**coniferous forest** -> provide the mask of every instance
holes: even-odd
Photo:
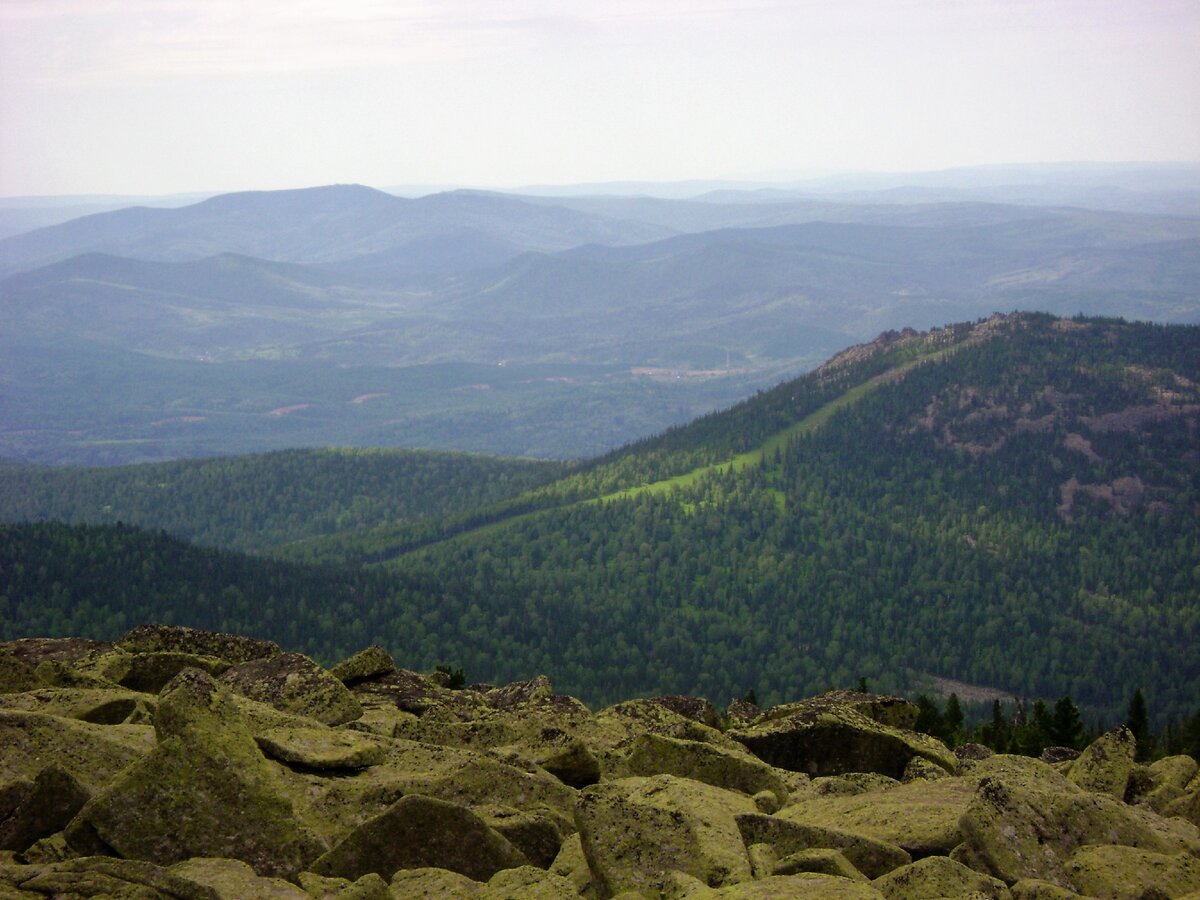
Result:
[[[991,722],[990,696],[1051,721],[1059,699],[1070,697],[1086,724],[1120,721],[1140,689],[1157,728],[1188,721],[1200,703],[1200,328],[1020,314],[930,331],[889,333],[733,408],[589,461],[558,464],[434,454],[299,452],[88,471],[14,466],[1,469],[4,527],[0,548],[0,641],[33,634],[111,638],[146,620],[265,636],[329,662],[376,642],[412,668],[461,667],[472,681],[501,681],[546,672],[562,690],[597,704],[639,694],[695,693],[722,703],[751,691],[765,703],[868,680],[873,689],[917,694],[951,682],[971,688],[974,718]]]

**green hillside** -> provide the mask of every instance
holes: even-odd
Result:
[[[595,703],[641,693],[698,692],[720,703],[753,689],[764,703],[865,679],[880,689],[915,691],[935,678],[951,679],[1007,696],[1057,698],[1068,693],[1092,715],[1116,716],[1139,686],[1158,715],[1188,715],[1200,704],[1200,603],[1200,328],[1014,314],[925,333],[894,333],[843,353],[820,369],[732,408],[608,455],[520,495],[490,495],[480,507],[455,506],[447,517],[390,522],[298,543],[305,556],[344,568],[289,567],[293,572],[341,573],[355,585],[349,593],[273,595],[274,619],[227,619],[199,604],[194,624],[273,637],[330,659],[338,649],[376,639],[413,666],[460,665],[471,679],[502,680],[544,670],[565,690]],[[47,633],[55,577],[75,610],[93,601],[60,563],[39,563],[34,554],[20,587],[7,586],[9,633]],[[185,622],[178,604],[167,615],[139,599],[141,619]],[[99,532],[74,531],[72,539],[94,547]],[[58,633],[89,633],[75,620]],[[355,575],[344,565],[376,562]]]

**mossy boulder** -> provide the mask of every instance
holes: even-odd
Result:
[[[841,851],[827,848],[815,848],[795,852],[779,860],[773,867],[771,875],[791,875],[808,872],[839,876],[854,881],[865,883],[869,880],[847,859]]]
[[[1070,765],[1066,774],[1070,781],[1085,790],[1107,794],[1118,800],[1123,800],[1135,763],[1136,741],[1131,731],[1123,725],[1095,739]]]
[[[280,647],[273,642],[239,635],[208,631],[181,626],[153,625],[142,625],[133,629],[115,643],[116,647],[130,654],[178,652],[222,659],[232,664],[244,663],[251,660],[271,657],[280,653]]]
[[[1195,825],[1200,827],[1200,788],[1195,779],[1190,783],[1188,791],[1184,795],[1166,803],[1163,810],[1164,815],[1183,819]]]
[[[264,758],[231,698],[205,673],[190,668],[181,673],[161,694],[155,724],[160,743],[145,757],[125,768],[84,806],[66,829],[69,845],[81,852],[112,852],[124,857],[170,865],[196,856],[239,859],[250,864],[259,875],[290,877],[326,848],[303,824],[276,766]]]
[[[0,695],[0,708],[37,712],[97,724],[111,725],[130,723],[134,719],[140,719],[142,724],[150,724],[156,699],[151,695],[110,686],[109,688],[43,687],[18,694]]]
[[[879,695],[866,692],[834,690],[815,697],[772,707],[761,714],[758,721],[786,718],[797,713],[824,709],[849,708],[880,724],[904,730],[912,729],[916,723],[919,713],[917,706],[904,698],[888,695]]]
[[[169,867],[170,873],[193,884],[209,889],[221,900],[244,900],[251,897],[257,900],[310,900],[309,893],[284,879],[258,876],[248,864],[237,860],[213,858],[192,858]]]
[[[222,900],[217,892],[157,865],[139,860],[118,859],[100,856],[79,858],[50,864],[18,867],[11,871],[0,874],[0,886],[6,881],[23,893],[13,892],[15,896],[68,898],[87,897],[135,898],[145,900]]]
[[[365,822],[307,868],[316,874],[355,879],[373,871],[387,879],[400,869],[431,867],[444,868],[482,882],[501,869],[529,865],[528,859],[501,835],[466,807],[422,795],[409,795],[399,800],[383,813]]]
[[[879,900],[883,896],[873,885],[862,883],[843,877],[818,873],[801,873],[792,875],[776,875],[719,889],[710,895],[728,900],[788,900],[799,897],[821,898],[825,900]],[[685,893],[677,896],[701,899],[709,894]]]
[[[767,790],[775,796],[778,806],[782,806],[788,799],[787,787],[774,769],[748,752],[738,751],[708,743],[673,738],[648,732],[636,739],[626,759],[626,765],[631,775],[644,776],[670,774],[753,795]]]
[[[1125,846],[1098,845],[1081,847],[1073,853],[1064,868],[1066,879],[1078,892],[1087,896],[1137,899],[1150,889],[1161,891],[1161,896],[1176,897],[1200,890],[1200,859],[1186,853],[1164,854]]]
[[[51,760],[68,773],[88,791],[96,791],[124,768],[152,751],[155,745],[153,729],[148,726],[121,725],[113,726],[99,725],[42,713],[0,709],[0,784],[21,778],[32,782]]]
[[[712,728],[720,728],[720,717],[716,709],[710,701],[705,698],[686,695],[664,695],[649,699],[650,701],[691,720]]]
[[[19,693],[31,690],[40,685],[34,667],[8,654],[0,653],[0,695],[7,694]]]
[[[373,645],[336,664],[330,671],[331,675],[349,686],[367,679],[375,678],[396,671],[397,667],[393,658],[384,648],[378,645]]]
[[[1185,795],[1189,784],[1197,776],[1198,768],[1196,760],[1186,754],[1163,758],[1146,767],[1147,787],[1134,798],[1136,802],[1144,804],[1162,815],[1169,803]]]
[[[251,660],[232,667],[221,676],[220,682],[235,692],[283,711],[311,718],[325,725],[340,725],[358,719],[362,714],[362,707],[344,684],[306,656],[294,653],[284,653],[267,658]]]
[[[425,867],[398,871],[390,882],[390,894],[396,900],[465,900],[478,897],[483,885],[477,881],[459,873],[435,867]]]
[[[873,881],[873,885],[889,900],[931,900],[942,898],[969,896],[999,900],[1010,900],[1011,893],[1003,881],[980,873],[944,856],[930,856],[899,868]]]
[[[557,900],[575,895],[574,885],[567,879],[534,866],[524,866],[500,871],[491,877],[478,895],[481,900]]]
[[[286,765],[321,772],[340,772],[356,770],[383,763],[386,759],[386,752],[381,741],[359,732],[316,727],[273,727],[255,735],[256,742],[265,755]]]
[[[728,734],[770,765],[815,776],[840,774],[848,772],[876,772],[899,780],[913,757],[920,756],[953,773],[957,768],[957,760],[949,749],[929,736],[880,724],[851,707],[834,703],[814,704],[800,705],[786,716],[761,719],[749,727],[733,730]]]
[[[1011,885],[1010,891],[1014,900],[1075,900],[1081,896],[1074,891],[1052,883],[1037,879],[1023,879]]]
[[[983,778],[960,823],[964,841],[964,852],[987,872],[1009,883],[1031,877],[1070,887],[1062,866],[1075,848],[1090,844],[1118,844],[1167,854],[1181,852],[1200,853],[1200,833],[1193,827],[1190,831],[1144,810],[1131,807],[1108,796],[1080,790],[1071,785],[1071,790],[1050,791],[1033,787],[1019,787],[1001,777],[990,776]]]
[[[473,807],[473,811],[490,827],[503,836],[535,866],[548,870],[559,853],[565,838],[575,832],[574,822],[558,816],[550,811],[530,812],[494,804]]]
[[[113,679],[120,685],[133,691],[156,694],[181,671],[186,668],[197,668],[217,677],[232,665],[226,660],[218,657],[178,651],[140,653],[125,657],[127,665],[122,667],[123,671]]]
[[[632,777],[595,785],[580,792],[576,814],[583,850],[594,878],[598,897],[607,898],[627,890],[644,891],[666,871],[677,870],[691,875],[712,887],[740,882],[751,878],[749,860],[734,816],[756,811],[752,801],[743,795],[687,779],[661,775],[648,778]]]
[[[16,782],[22,788],[28,783],[28,788],[13,792],[0,791],[0,797],[5,793],[17,793],[16,802],[6,810],[7,803],[0,799],[0,850],[24,851],[37,841],[63,829],[89,799],[89,793],[72,775],[54,763],[41,770],[32,783]]]
[[[912,861],[910,854],[899,846],[867,835],[835,827],[792,822],[778,817],[759,814],[740,814],[735,817],[741,835],[746,846],[766,845],[772,848],[777,861],[799,852],[812,849],[832,849],[840,851],[855,868],[869,878],[876,878]]]

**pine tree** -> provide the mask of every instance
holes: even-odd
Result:
[[[1064,696],[1057,701],[1055,705],[1050,732],[1050,736],[1056,745],[1078,749],[1082,749],[1085,740],[1084,727],[1080,712],[1069,696]]]
[[[1149,722],[1147,707],[1142,691],[1139,687],[1133,695],[1128,708],[1125,725],[1132,733],[1136,741],[1136,759],[1141,762],[1149,758],[1150,748]]]

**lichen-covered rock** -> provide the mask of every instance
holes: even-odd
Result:
[[[666,775],[648,778],[632,777],[594,785],[581,792],[575,817],[585,854],[600,897],[607,898],[626,890],[647,890],[656,878],[673,869],[687,873],[714,887],[750,879],[749,860],[734,816],[754,812],[753,802],[743,795],[698,782]]]
[[[109,650],[113,645],[109,642],[67,637],[69,638],[26,638],[0,643],[0,657],[8,657],[17,659],[35,669],[43,662],[50,661],[73,665],[83,659]]]
[[[575,895],[574,886],[569,880],[540,868],[532,866],[501,870],[491,877],[478,896],[483,900],[559,900]]]
[[[954,747],[954,753],[960,764],[966,761],[972,762],[986,759],[995,755],[995,751],[988,747],[978,743],[968,742]]]
[[[730,702],[727,708],[726,715],[730,725],[736,727],[746,725],[750,723],[762,714],[761,708],[755,704],[745,699],[735,699]]]
[[[262,659],[254,659],[232,667],[220,677],[220,681],[236,693],[268,704],[279,710],[311,718],[325,725],[340,725],[355,720],[362,715],[362,707],[345,685],[307,657],[300,654],[286,653]]]
[[[916,781],[931,781],[943,778],[950,777],[950,773],[942,767],[921,756],[914,756],[907,764],[900,780],[905,783]]]
[[[1051,765],[1055,765],[1072,762],[1079,758],[1081,752],[1073,748],[1060,746],[1051,746],[1043,749],[1040,757],[1041,761]]]
[[[89,791],[95,791],[126,766],[150,752],[154,747],[154,733],[151,727],[126,725],[108,726],[98,725],[41,713],[0,709],[0,784],[21,778],[32,781],[50,760],[61,767]]]
[[[347,879],[322,876],[309,872],[302,872],[296,879],[308,897],[318,900],[392,900],[393,895],[386,880],[375,873],[369,873],[354,881]]]
[[[1189,784],[1189,789],[1184,795],[1166,803],[1163,810],[1164,815],[1183,819],[1195,825],[1200,827],[1200,788],[1195,779]]]
[[[840,876],[811,872],[801,872],[791,875],[771,875],[758,880],[715,890],[697,897],[732,898],[736,900],[783,900],[795,897],[818,897],[833,900],[882,900],[882,895],[868,882],[857,881]]]
[[[336,664],[330,671],[331,675],[349,686],[367,679],[374,678],[394,672],[398,669],[393,658],[382,646],[373,645]]]
[[[156,699],[149,695],[119,688],[114,685],[107,688],[44,687],[18,694],[0,695],[0,708],[37,712],[96,724],[113,725],[125,723],[136,724],[150,724]],[[132,722],[139,717],[141,722]]]
[[[898,786],[903,783],[894,778],[873,772],[864,773],[847,773],[836,776],[822,776],[811,779],[810,784],[813,793],[817,796],[851,796],[865,793],[885,791]]]
[[[549,868],[550,872],[566,879],[573,885],[576,893],[591,895],[592,875],[585,856],[580,835],[576,832],[564,840],[559,852]]]
[[[444,869],[432,867],[399,870],[391,881],[390,888],[391,896],[397,900],[465,900],[465,898],[477,898],[483,887],[479,882],[464,875]]]
[[[1081,896],[1075,892],[1056,884],[1037,879],[1022,879],[1011,886],[1010,890],[1014,900],[1075,900]]]
[[[841,851],[825,848],[815,848],[795,852],[779,860],[773,867],[771,875],[791,875],[807,872],[839,876],[854,881],[865,883],[869,880],[847,859]]]
[[[1148,784],[1145,790],[1139,793],[1134,802],[1143,803],[1162,815],[1168,804],[1184,795],[1191,780],[1196,777],[1198,769],[1197,761],[1186,755],[1177,755],[1158,760],[1146,768]]]
[[[834,690],[815,697],[771,707],[758,718],[759,722],[789,717],[797,713],[848,708],[882,725],[905,730],[910,729],[915,725],[919,714],[918,706],[901,697],[843,690]]]
[[[227,660],[212,656],[176,651],[141,653],[127,657],[127,664],[114,680],[120,685],[133,691],[156,694],[182,670],[189,667],[200,669],[216,677],[231,666]]]
[[[720,717],[711,702],[704,698],[684,695],[665,695],[651,698],[650,701],[691,720],[712,728],[720,728]]]
[[[1200,853],[1200,833],[1193,828],[1190,833],[1144,810],[1128,806],[1107,796],[1077,789],[1053,791],[1034,787],[1019,787],[998,776],[983,778],[960,823],[966,849],[991,874],[1009,883],[1025,878],[1035,878],[1070,887],[1062,866],[1076,847],[1093,843],[1118,844],[1164,853],[1187,852]]]
[[[315,727],[272,727],[254,736],[265,755],[284,764],[321,772],[351,771],[383,763],[387,756],[381,741],[359,732]]]
[[[515,847],[535,866],[542,869],[549,869],[558,855],[564,840],[568,835],[575,833],[574,823],[547,811],[543,812],[529,812],[498,805],[490,804],[474,807],[473,811],[491,828],[504,837]]]
[[[239,859],[250,864],[259,875],[291,877],[325,847],[303,824],[277,768],[263,757],[233,701],[203,672],[188,668],[163,690],[154,726],[160,741],[149,755],[125,768],[81,809],[65,831],[72,847],[84,852],[106,851],[167,865],[198,856]]]
[[[422,795],[409,795],[399,800],[383,813],[363,824],[308,867],[310,871],[323,875],[356,879],[372,871],[388,879],[400,869],[432,867],[448,869],[478,881],[486,880],[497,871],[530,864],[528,859],[502,836],[466,807]]]
[[[1079,892],[1087,896],[1138,899],[1148,890],[1152,888],[1162,892],[1162,896],[1174,897],[1200,890],[1200,860],[1190,854],[1180,853],[1168,855],[1124,846],[1095,845],[1082,847],[1075,851],[1067,862],[1065,868],[1066,880]]]
[[[193,882],[162,867],[142,861],[101,857],[85,857],[51,864],[23,867],[30,870],[17,875],[17,886],[29,896],[138,898],[142,900],[221,900],[218,894],[207,886]]]
[[[998,900],[1010,900],[1011,894],[1004,882],[973,870],[944,856],[931,856],[899,868],[873,881],[873,885],[889,900],[933,900],[939,898],[968,896]]]
[[[238,635],[208,631],[181,626],[153,625],[143,625],[132,629],[114,645],[129,654],[168,652],[178,652],[218,658],[233,664],[274,656],[280,653],[280,648],[274,642]]]
[[[260,876],[247,864],[238,860],[200,857],[186,860],[170,867],[170,873],[196,885],[201,885],[211,890],[221,900],[244,900],[251,897],[257,900],[309,900],[309,896],[304,890],[285,880]]]
[[[788,795],[786,786],[773,768],[747,752],[740,752],[703,742],[684,740],[649,733],[641,736],[635,741],[625,762],[631,775],[644,776],[670,774],[753,795],[765,790],[773,793],[780,807],[786,802]]]
[[[1118,800],[1123,800],[1134,764],[1136,741],[1131,731],[1123,725],[1095,739],[1072,763],[1067,772],[1067,779],[1085,790],[1111,795]]]
[[[37,841],[63,829],[89,798],[89,792],[72,776],[53,762],[40,772],[26,790],[21,791],[17,802],[7,810],[3,808],[5,804],[0,801],[0,850],[24,851]]]
[[[815,776],[840,774],[848,772],[877,772],[899,780],[913,756],[923,757],[952,773],[957,769],[957,761],[952,752],[938,741],[928,736],[883,725],[850,707],[834,703],[822,704],[800,705],[786,716],[774,718],[764,717],[751,726],[731,731],[730,735],[770,765]]]
[[[834,849],[840,851],[855,868],[869,878],[876,878],[911,862],[911,856],[898,845],[879,840],[873,837],[834,827],[791,822],[778,817],[759,814],[742,814],[735,817],[740,832],[746,846],[766,845],[771,847],[777,860],[805,850],[816,849]]]

